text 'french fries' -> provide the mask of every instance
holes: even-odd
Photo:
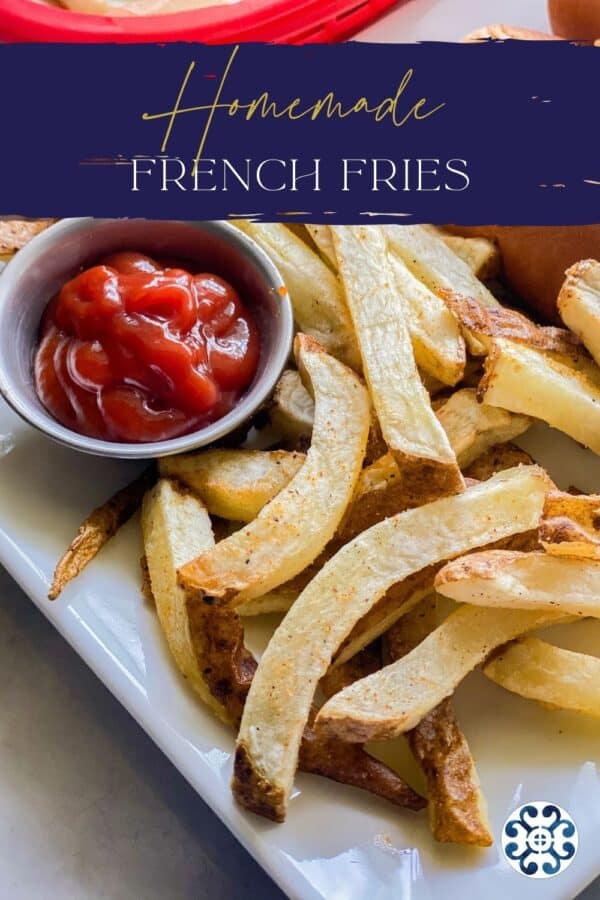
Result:
[[[577,559],[564,556],[554,556],[539,552],[525,552],[496,550],[476,554],[448,563],[436,576],[435,585],[438,592],[455,600],[477,605],[528,610],[558,610],[567,615],[600,617],[600,561]]]
[[[600,454],[600,370],[583,358],[575,361],[565,356],[559,357],[516,343],[502,339],[495,341],[493,349],[486,358],[484,378],[479,387],[479,396],[488,404],[541,419]]]
[[[537,638],[527,637],[514,642],[496,653],[486,665],[483,670],[487,677],[504,688],[523,697],[556,707],[585,713],[596,717],[600,717],[600,659],[584,654],[562,649]]]
[[[245,601],[264,594],[298,574],[315,559],[332,537],[352,496],[364,457],[370,422],[370,410],[367,392],[353,372],[324,351],[314,339],[300,334],[296,339],[296,352],[299,365],[311,381],[315,398],[315,420],[311,445],[303,465],[296,475],[258,515],[252,522],[182,568],[179,574],[187,587],[238,606]]]
[[[238,739],[237,755],[243,762],[246,779],[243,787],[234,780],[234,792],[250,809],[268,804],[277,818],[284,817],[297,763],[299,742],[318,681],[324,675],[337,648],[357,622],[392,585],[427,566],[514,533],[536,527],[541,514],[547,482],[544,473],[536,467],[521,467],[502,473],[456,496],[445,498],[382,521],[344,546],[321,570],[298,598],[273,636],[261,660],[246,705]],[[317,717],[318,723],[336,698],[332,698]]]

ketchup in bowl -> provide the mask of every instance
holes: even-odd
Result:
[[[176,262],[162,264],[140,253],[118,251],[68,281],[49,304],[43,316],[34,364],[36,390],[42,403],[61,424],[87,436],[117,442],[151,442],[168,440],[199,429],[229,412],[252,381],[257,369],[260,348],[257,329],[252,317],[232,285],[212,273],[194,274]]]

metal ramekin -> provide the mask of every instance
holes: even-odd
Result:
[[[133,219],[97,219],[85,217],[62,220],[37,236],[10,261],[0,276],[0,393],[21,417],[52,439],[87,453],[127,459],[147,458],[184,452],[209,444],[237,428],[252,416],[271,393],[289,357],[293,335],[293,317],[290,299],[278,270],[258,245],[249,237],[226,222],[192,222]],[[197,431],[171,440],[148,443],[119,443],[90,438],[64,427],[46,410],[37,397],[33,379],[33,359],[41,316],[47,303],[66,281],[82,268],[94,263],[103,255],[118,250],[134,250],[154,255],[196,260],[202,268],[222,276],[234,285],[255,316],[261,339],[260,360],[255,378],[234,409],[217,421]]]

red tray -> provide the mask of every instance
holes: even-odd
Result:
[[[42,5],[29,0],[0,0],[0,39],[8,41],[63,42],[153,42],[198,41],[206,43],[224,43],[240,41],[260,41],[296,44],[334,42],[348,38],[396,4],[399,0],[242,0],[238,3],[161,16],[135,17],[109,17],[85,15]]]

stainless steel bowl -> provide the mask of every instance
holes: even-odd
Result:
[[[131,459],[179,453],[209,444],[242,425],[265,401],[273,389],[289,357],[293,335],[293,318],[290,300],[278,270],[257,244],[228,223],[111,219],[76,218],[63,220],[38,235],[10,261],[0,276],[0,393],[21,417],[54,440],[91,454]],[[167,441],[148,443],[118,443],[90,438],[68,429],[55,420],[38,399],[33,380],[33,359],[41,316],[47,303],[66,281],[82,268],[92,264],[105,254],[118,250],[134,250],[153,255],[178,257],[197,261],[202,267],[223,277],[234,285],[253,313],[260,332],[261,350],[257,373],[252,383],[233,410],[215,422],[195,432]]]

